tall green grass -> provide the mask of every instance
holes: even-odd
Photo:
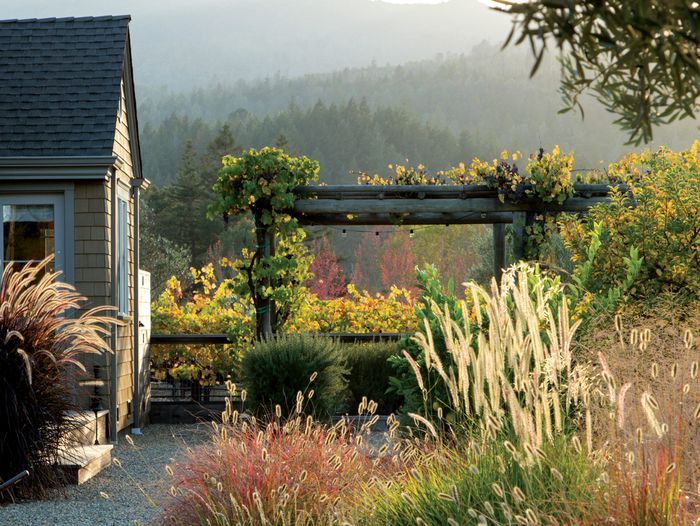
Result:
[[[560,524],[571,524],[583,516],[586,508],[594,501],[598,472],[585,454],[561,438],[545,448],[537,462],[527,463],[513,455],[512,445],[505,445],[503,441],[463,443],[455,447],[440,447],[425,458],[422,465],[406,472],[389,486],[377,484],[365,489],[366,504],[356,524],[368,525],[393,525],[422,524],[440,526],[451,524],[543,524],[555,520]]]

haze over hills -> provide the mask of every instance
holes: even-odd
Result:
[[[393,66],[372,66],[293,78],[276,77],[260,81],[213,85],[177,95],[159,90],[142,90],[139,110],[145,166],[153,182],[164,183],[173,180],[183,146],[188,139],[201,151],[227,123],[240,147],[257,147],[275,143],[281,134],[286,138],[288,149],[321,160],[321,177],[328,182],[352,182],[348,170],[385,170],[386,164],[406,161],[426,164],[430,170],[444,169],[477,156],[491,160],[503,148],[529,153],[542,146],[550,150],[555,144],[575,152],[577,168],[599,167],[599,161],[611,162],[633,148],[625,144],[627,136],[612,125],[613,117],[594,101],[587,101],[585,121],[577,113],[558,114],[561,104],[558,93],[559,67],[555,60],[546,60],[534,78],[528,78],[532,60],[526,49],[500,51],[497,45],[480,44],[467,54],[450,55]],[[697,122],[686,120],[656,131],[656,142],[674,148],[687,148],[697,134]]]
[[[491,11],[477,0],[456,0],[434,5],[420,4],[402,5],[366,0],[89,0],[23,0],[1,7],[1,18],[97,15],[131,13],[136,83],[140,86],[165,87],[179,92],[216,82],[227,83],[241,79],[256,79],[273,75],[294,76],[368,65],[373,62],[382,65],[429,58],[441,52],[464,53],[484,39],[494,42],[503,41],[511,22],[504,15]]]

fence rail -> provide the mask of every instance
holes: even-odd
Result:
[[[183,344],[198,345],[227,344],[231,343],[226,334],[151,334],[150,339],[150,344],[167,345],[174,345]],[[399,341],[402,337],[410,335],[410,333],[309,333],[314,336],[333,338],[345,343],[360,343],[382,341]]]

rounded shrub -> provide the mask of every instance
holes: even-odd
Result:
[[[374,342],[361,344],[343,345],[343,352],[349,372],[349,386],[348,411],[355,412],[363,397],[378,403],[378,414],[389,414],[397,412],[401,405],[403,398],[394,392],[386,393],[390,386],[389,378],[395,374],[393,366],[389,362],[390,357],[400,355],[400,346],[398,342]]]
[[[247,392],[248,400],[257,410],[271,412],[279,404],[285,414],[290,414],[296,406],[298,392],[305,392],[304,411],[325,419],[343,408],[347,390],[347,372],[340,344],[331,339],[304,335],[284,335],[256,342],[254,348],[243,357],[243,383]]]

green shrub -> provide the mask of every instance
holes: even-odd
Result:
[[[400,355],[400,345],[396,342],[375,342],[377,343],[346,345],[342,348],[349,372],[349,388],[348,411],[354,414],[364,396],[378,404],[377,414],[389,414],[397,412],[402,402],[402,397],[395,393],[386,393],[389,386],[389,378],[394,374],[392,365],[388,361],[390,357]]]
[[[326,418],[342,409],[347,391],[347,372],[340,344],[331,339],[304,335],[286,335],[256,342],[255,347],[243,357],[243,381],[249,400],[257,410],[272,411],[276,405],[280,406],[285,414],[290,414],[295,407],[298,392],[305,392],[307,400],[305,411]]]
[[[84,300],[71,285],[58,281],[58,274],[48,270],[50,258],[35,265],[28,264],[21,268],[8,264],[3,273],[0,288],[0,483],[27,469],[31,476],[10,491],[0,493],[0,501],[17,497],[40,497],[46,488],[61,482],[54,467],[61,453],[61,447],[71,447],[71,432],[80,424],[69,416],[68,411],[78,409],[75,399],[78,377],[83,368],[78,359],[88,353],[101,353],[111,350],[103,338],[110,333],[110,318],[98,314],[107,308],[91,309],[78,318],[73,318],[70,312],[78,308]]]
[[[592,293],[606,295],[608,291],[626,282],[628,276],[630,252],[636,250],[641,263],[628,288],[632,296],[653,299],[662,291],[681,292],[700,295],[700,147],[700,141],[695,141],[689,150],[677,152],[662,147],[655,151],[646,150],[638,154],[630,154],[608,168],[611,178],[626,183],[628,192],[614,190],[609,201],[595,205],[582,217],[566,216],[560,223],[560,231],[564,244],[571,251],[573,263],[581,265],[591,262],[587,270]],[[589,254],[592,236],[599,238],[600,244],[592,259]]]
[[[403,397],[402,413],[412,412],[423,413],[426,406],[430,411],[426,417],[433,421],[437,420],[436,412],[438,407],[450,398],[445,385],[440,380],[437,372],[426,370],[424,356],[420,346],[408,335],[401,340],[400,345],[415,361],[423,374],[423,380],[428,389],[424,392],[420,387],[413,369],[406,358],[401,354],[389,359],[394,373],[390,379],[391,392]],[[415,312],[419,320],[419,330],[425,330],[426,321],[435,336],[434,345],[443,360],[447,358],[447,349],[444,339],[441,335],[439,322],[432,309],[432,302],[447,307],[454,316],[455,322],[462,324],[462,310],[458,308],[459,300],[454,289],[454,283],[450,279],[445,287],[441,281],[437,268],[432,265],[426,265],[425,270],[417,269],[417,278],[420,295],[415,305]]]

